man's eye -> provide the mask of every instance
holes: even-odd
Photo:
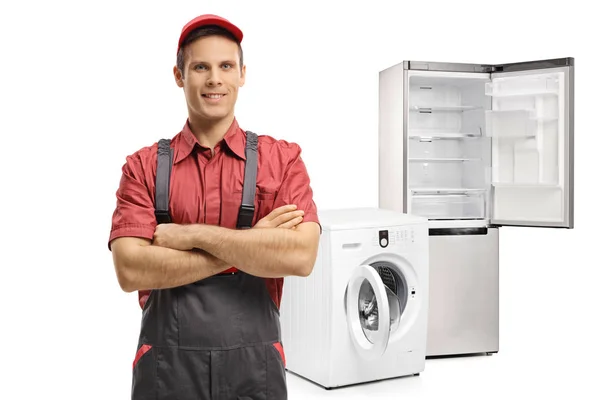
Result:
[[[226,68],[230,68],[233,66],[230,64],[224,64],[223,67]]]
[[[202,65],[198,65],[194,68],[197,69],[203,69],[206,68]]]

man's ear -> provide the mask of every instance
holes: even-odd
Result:
[[[244,64],[241,69],[240,75],[241,73],[240,85],[238,86],[242,87],[245,83],[246,73],[246,65]]]
[[[173,67],[173,72],[176,83],[178,87],[183,88],[183,77],[181,71],[175,66]]]

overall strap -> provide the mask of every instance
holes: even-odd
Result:
[[[173,150],[170,146],[170,139],[162,139],[158,141],[157,167],[155,189],[155,215],[158,224],[171,222],[171,218],[169,212],[169,189],[170,179],[173,157]]]
[[[258,135],[250,131],[246,131],[246,146],[245,151],[246,159],[244,177],[242,200],[238,216],[237,225],[237,229],[247,229],[251,227],[254,214],[254,203],[256,186],[257,170],[257,161]]]

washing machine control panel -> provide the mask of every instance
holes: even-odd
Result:
[[[407,228],[402,228],[384,229],[378,230],[372,239],[373,245],[385,248],[389,246],[404,246],[405,244],[414,242],[414,231],[412,227],[405,227]]]

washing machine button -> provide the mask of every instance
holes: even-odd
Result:
[[[389,232],[386,230],[380,230],[379,233],[379,243],[381,247],[385,247],[388,245],[389,239]]]

